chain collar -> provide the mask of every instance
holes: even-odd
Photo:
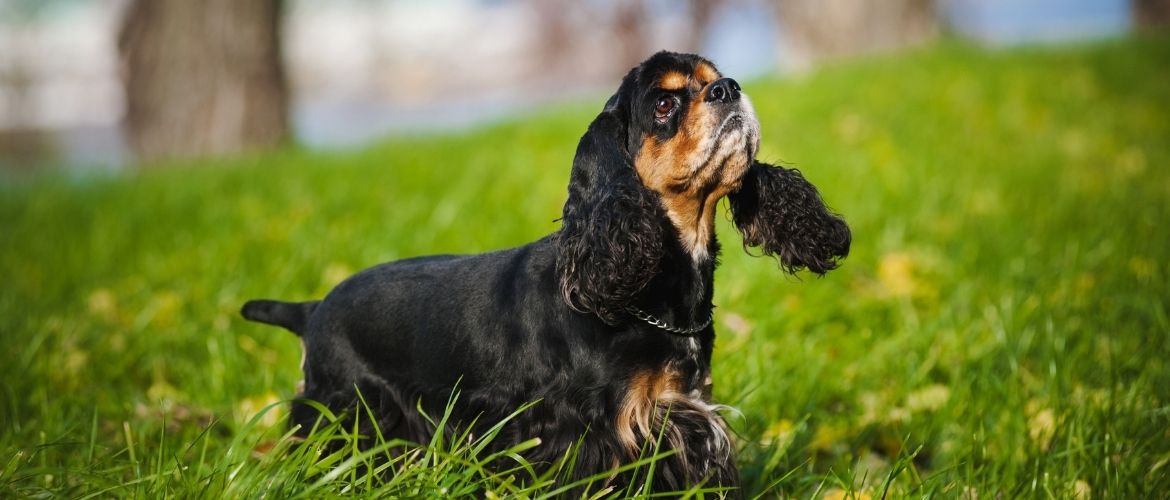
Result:
[[[647,312],[632,305],[626,307],[626,311],[636,318],[653,326],[674,334],[684,336],[693,336],[702,331],[712,324],[713,320],[713,310],[704,323],[690,328],[685,328],[674,326]]]

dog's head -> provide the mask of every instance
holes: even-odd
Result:
[[[572,307],[597,313],[606,323],[617,324],[629,304],[658,271],[667,240],[672,237],[696,261],[715,257],[714,218],[717,201],[730,194],[736,223],[745,235],[745,246],[761,246],[766,253],[777,255],[790,273],[806,266],[820,274],[832,268],[848,252],[848,227],[825,208],[815,190],[799,173],[758,163],[754,159],[759,146],[759,124],[749,100],[734,80],[722,76],[712,63],[696,55],[659,52],[629,72],[580,141],[573,166],[558,244],[557,266],[563,294]],[[805,225],[829,228],[825,230],[805,230]]]
[[[695,203],[710,199],[717,200],[738,187],[759,146],[759,124],[749,100],[735,80],[723,77],[711,63],[697,56],[661,52],[650,58],[628,76],[618,94],[619,113],[626,113],[627,149],[638,177],[645,186],[662,197],[669,215],[679,227],[688,251],[699,252],[705,250],[705,237],[696,226],[702,215]]]

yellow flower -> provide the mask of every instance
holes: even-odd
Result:
[[[109,320],[113,318],[116,314],[116,304],[114,295],[110,290],[102,288],[93,291],[87,298],[87,308],[90,314]]]
[[[1079,500],[1089,500],[1092,496],[1092,491],[1090,486],[1086,481],[1078,479],[1071,485],[1072,498]]]
[[[911,412],[930,411],[935,411],[945,405],[949,398],[949,387],[939,384],[932,384],[912,392],[908,395],[907,406]]]
[[[1130,259],[1128,263],[1128,267],[1135,277],[1141,279],[1148,279],[1153,277],[1156,267],[1156,266],[1153,260],[1143,257],[1137,257],[1135,256]]]
[[[268,407],[280,401],[279,397],[273,392],[269,392],[264,394],[243,399],[237,405],[237,415],[241,422],[248,422],[267,408],[267,409],[260,418],[259,425],[266,427],[273,427],[279,423],[281,416],[280,406],[269,408]]]
[[[1036,412],[1029,418],[1028,425],[1028,432],[1029,436],[1041,449],[1047,449],[1055,432],[1056,424],[1056,418],[1052,409],[1045,408]]]
[[[774,445],[780,448],[786,448],[792,441],[795,435],[795,427],[792,421],[785,418],[773,423],[766,429],[761,437],[761,445],[768,446]]]
[[[878,277],[885,290],[890,294],[896,296],[910,296],[917,288],[914,276],[914,263],[910,255],[900,252],[892,252],[883,255],[878,266]]]

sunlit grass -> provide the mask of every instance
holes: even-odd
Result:
[[[802,496],[1093,497],[1139,498],[1170,489],[1170,238],[1163,227],[1170,215],[1170,45],[1164,37],[1073,48],[990,53],[958,46],[832,67],[799,79],[759,81],[745,86],[761,116],[765,144],[760,158],[799,167],[854,228],[854,247],[843,268],[822,278],[785,278],[773,264],[741,253],[738,235],[722,220],[723,263],[716,280],[715,397],[743,412],[731,418],[747,489]],[[54,494],[69,496],[407,496],[467,487],[466,495],[539,496],[563,487],[538,471],[499,475],[463,449],[432,445],[385,465],[322,456],[282,439],[284,405],[298,379],[298,343],[286,332],[243,322],[235,314],[244,299],[261,296],[318,298],[349,273],[386,260],[431,253],[483,251],[522,244],[555,230],[576,141],[601,103],[589,103],[455,135],[391,140],[358,152],[289,152],[128,175],[7,181],[0,189],[0,397],[0,496]],[[403,469],[394,476],[362,473],[379,465]],[[348,429],[336,428],[315,439],[343,436]]]

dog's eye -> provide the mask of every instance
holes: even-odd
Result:
[[[672,97],[664,96],[657,101],[655,108],[656,118],[661,119],[665,118],[675,107],[675,101]]]

